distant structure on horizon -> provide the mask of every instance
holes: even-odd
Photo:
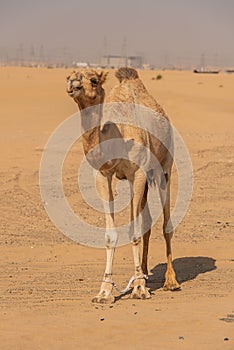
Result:
[[[101,57],[101,67],[106,68],[117,68],[125,66],[135,68],[139,68],[140,70],[143,66],[143,57],[139,56],[131,56],[111,55],[106,55]]]
[[[35,45],[28,46],[23,43],[14,48],[0,46],[0,66],[10,66],[60,68],[70,67],[80,69],[92,68],[96,69],[100,68],[115,69],[125,66],[138,69],[155,70],[194,70],[199,73],[224,71],[228,73],[233,73],[233,57],[222,57],[220,53],[209,53],[206,58],[204,52],[199,56],[181,52],[180,56],[171,53],[160,51],[154,56],[148,57],[143,54],[129,55],[127,48],[126,39],[124,39],[122,48],[114,54],[107,47],[106,39],[104,42],[104,49],[97,51],[94,56],[79,52],[75,54],[70,48],[64,47],[55,47],[47,48],[42,44],[37,46]]]

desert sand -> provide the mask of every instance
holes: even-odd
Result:
[[[0,261],[1,266],[0,285],[0,350],[113,349],[234,349],[234,222],[233,209],[234,187],[234,76],[221,73],[217,75],[206,75],[172,71],[139,71],[140,76],[149,91],[164,108],[187,145],[193,163],[194,179],[193,195],[187,215],[176,230],[172,241],[175,269],[183,290],[176,292],[164,292],[162,288],[164,279],[166,257],[160,219],[152,230],[149,258],[150,276],[147,284],[153,296],[148,300],[130,300],[128,294],[121,297],[115,290],[116,302],[111,305],[92,304],[91,299],[98,292],[105,263],[105,250],[82,246],[70,240],[57,230],[48,217],[41,201],[38,177],[41,157],[46,143],[53,130],[63,121],[77,111],[74,102],[66,95],[66,76],[70,70],[0,67],[1,154],[0,161],[0,194],[1,222]],[[77,167],[83,156],[82,144],[78,141],[65,161],[64,186],[66,195],[74,210],[93,224],[104,225],[104,218],[86,205],[79,195],[77,185]],[[114,264],[114,280],[121,286],[125,286],[133,272],[132,248],[128,245],[117,249]],[[112,70],[104,87],[108,90],[116,83]],[[161,80],[151,79],[158,74],[163,75]],[[176,178],[172,186],[176,197]]]

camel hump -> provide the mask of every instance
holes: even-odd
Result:
[[[121,82],[124,80],[134,80],[138,78],[139,78],[137,71],[135,69],[126,67],[120,67],[115,74],[116,78]]]

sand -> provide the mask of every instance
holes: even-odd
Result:
[[[1,350],[104,349],[230,349],[234,349],[234,226],[233,209],[234,187],[234,158],[233,154],[234,140],[234,76],[221,73],[217,75],[200,75],[189,72],[164,71],[160,72],[148,71],[140,72],[140,76],[148,89],[162,105],[186,143],[192,160],[194,173],[194,192],[187,215],[176,230],[173,240],[174,266],[183,289],[179,292],[166,292],[162,291],[165,269],[165,246],[161,231],[162,219],[154,226],[150,243],[149,263],[150,271],[148,286],[153,294],[150,300],[131,300],[128,295],[121,297],[115,290],[116,302],[110,306],[92,304],[91,299],[98,292],[105,263],[105,251],[76,244],[57,230],[48,218],[41,201],[38,180],[40,161],[44,147],[50,135],[59,124],[76,111],[76,105],[65,93],[67,69],[44,69],[0,67],[0,102],[1,128],[0,147],[2,154],[0,158],[0,190],[1,226],[0,257],[1,270],[0,281],[0,305],[1,309],[0,336]],[[74,210],[93,224],[104,224],[103,216],[88,208],[82,200],[77,189],[77,166],[84,155],[79,141],[68,158],[64,169],[65,191]],[[133,271],[131,246],[117,248],[114,265],[114,280],[121,286],[125,286]],[[108,91],[114,83],[115,79],[112,71],[105,86]],[[162,75],[162,80],[151,80],[158,74]],[[175,197],[176,181],[172,185]]]

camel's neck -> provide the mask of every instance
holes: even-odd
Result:
[[[95,147],[96,147],[95,152],[100,153],[100,146],[99,148],[100,140],[100,125],[102,114],[102,105],[95,105],[90,108],[82,109],[81,111],[81,115],[82,137],[82,141],[85,155]]]

